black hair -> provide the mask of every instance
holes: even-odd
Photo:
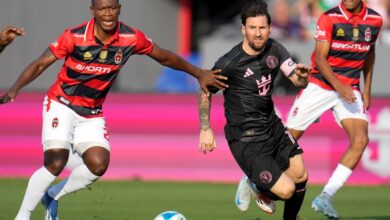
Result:
[[[261,0],[249,0],[243,7],[241,13],[241,20],[243,25],[246,25],[246,22],[247,18],[252,17],[262,16],[266,16],[268,25],[272,24],[271,23],[271,17],[268,11],[268,7],[267,3]]]
[[[95,5],[95,1],[97,0],[91,0],[91,5],[94,6]],[[119,0],[117,0],[118,5],[119,4]]]

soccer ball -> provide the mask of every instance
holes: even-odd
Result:
[[[181,213],[174,211],[166,211],[164,212],[163,212],[158,215],[153,219],[155,220],[186,220],[186,218]]]

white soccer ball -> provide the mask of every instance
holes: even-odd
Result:
[[[158,215],[153,219],[155,220],[186,220],[186,218],[180,213],[176,211],[166,211],[164,212],[163,212]]]

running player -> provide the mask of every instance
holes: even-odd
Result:
[[[269,38],[271,31],[271,18],[268,12],[266,3],[261,1],[251,1],[244,6],[241,14],[243,41],[222,57],[215,64],[214,69],[222,69],[221,74],[228,77],[229,88],[223,92],[224,98],[225,116],[227,120],[225,127],[225,135],[232,153],[237,163],[247,176],[241,180],[238,191],[237,203],[240,210],[245,211],[249,208],[250,194],[254,195],[256,202],[261,209],[268,213],[272,213],[276,210],[274,204],[270,199],[280,199],[285,201],[283,220],[296,220],[299,211],[304,198],[307,175],[302,156],[303,151],[284,126],[275,112],[271,94],[275,77],[280,71],[291,80],[294,85],[300,88],[306,88],[308,81],[309,68],[302,64],[295,64],[286,48],[278,42]],[[201,125],[200,138],[200,150],[205,153],[213,151],[216,147],[213,131],[210,127],[210,119],[211,97],[201,92],[199,99],[199,113]],[[214,94],[219,89],[211,89]]]
[[[333,198],[335,194],[345,183],[356,167],[368,143],[368,125],[367,110],[370,106],[371,84],[375,59],[375,46],[382,24],[382,18],[378,13],[371,9],[361,0],[342,0],[338,6],[327,11],[319,18],[315,37],[316,41],[316,46],[312,56],[312,68],[309,86],[298,95],[290,111],[287,122],[287,126],[294,137],[298,140],[307,128],[314,122],[327,110],[331,109],[336,119],[346,132],[351,143],[340,160],[338,165],[321,193],[312,203],[312,208],[331,218],[338,218],[339,216],[333,205]],[[365,85],[362,94],[360,88],[361,71],[363,71]]]

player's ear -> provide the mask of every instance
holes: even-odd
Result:
[[[245,36],[245,25],[242,24],[242,29],[241,30],[243,35]]]
[[[272,25],[270,23],[269,28],[269,33],[272,33]]]
[[[121,4],[119,4],[118,8],[119,12],[118,15],[120,15],[121,11]]]

